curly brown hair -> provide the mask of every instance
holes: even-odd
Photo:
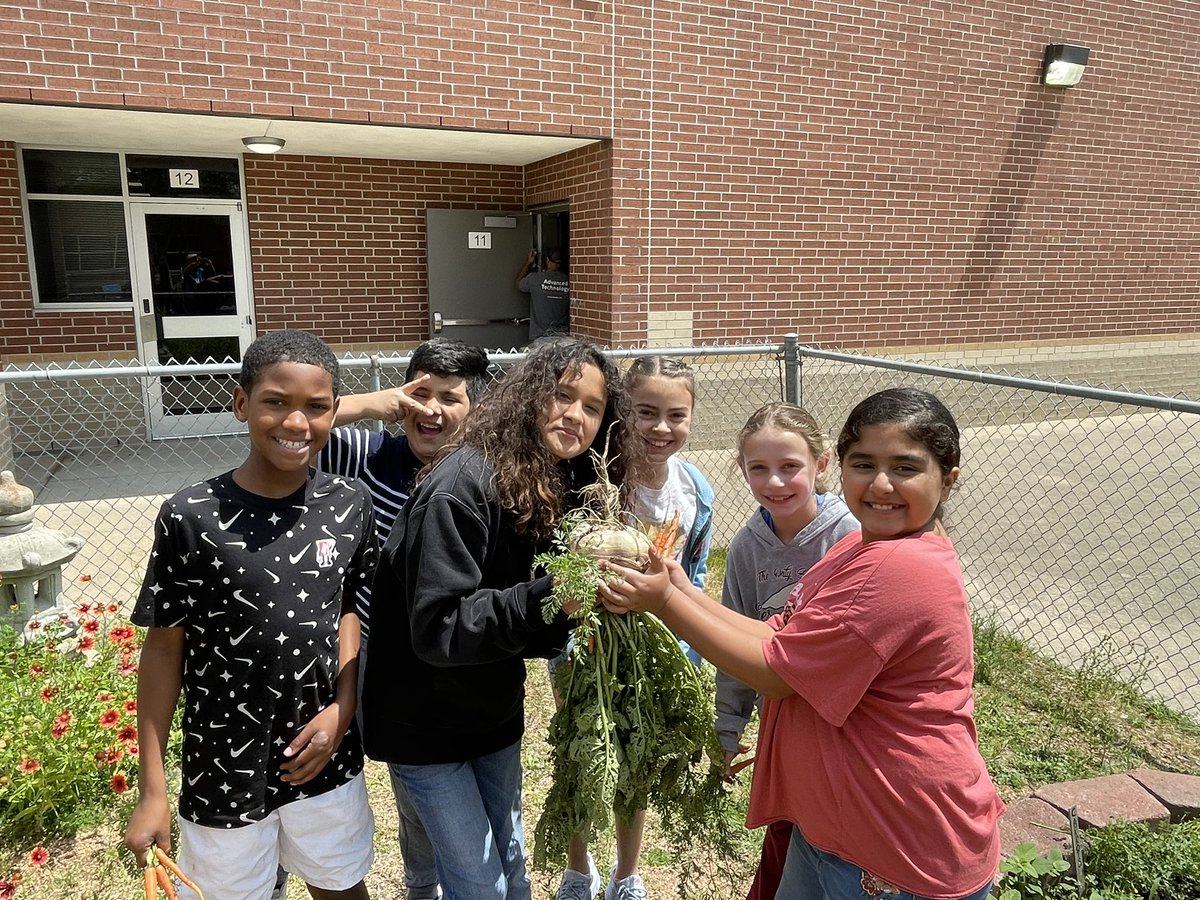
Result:
[[[627,481],[644,466],[641,447],[633,438],[631,406],[619,368],[594,344],[574,338],[556,337],[537,342],[525,358],[517,364],[473,406],[459,436],[440,451],[440,457],[460,446],[479,447],[493,470],[492,487],[501,505],[514,516],[514,529],[537,542],[549,538],[562,514],[578,503],[577,490],[599,480],[594,456],[588,451],[564,463],[550,453],[541,436],[541,425],[564,373],[578,378],[586,364],[598,368],[604,379],[606,405],[597,435],[589,450],[599,454],[608,447],[607,477],[612,484],[620,486],[624,497]]]

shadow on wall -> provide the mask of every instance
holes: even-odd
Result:
[[[1008,147],[996,178],[988,205],[975,232],[968,255],[963,276],[954,293],[955,299],[960,300],[975,296],[987,288],[998,269],[1029,195],[1031,184],[1037,175],[1046,145],[1058,122],[1064,95],[1061,91],[1048,91],[1039,82],[1031,85],[1024,105],[1012,130]]]

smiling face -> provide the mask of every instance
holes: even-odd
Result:
[[[246,461],[237,470],[239,484],[248,490],[267,496],[286,496],[300,487],[307,478],[310,457],[324,446],[331,430],[337,405],[331,375],[323,368],[310,364],[285,361],[268,366],[261,374],[248,393],[239,386],[234,389],[233,410],[238,420],[247,424],[250,442],[250,451]]]
[[[466,381],[461,377],[428,373],[430,377],[411,394],[432,411],[428,414],[411,411],[404,417],[403,426],[411,450],[423,462],[430,462],[441,448],[457,433],[469,411],[470,405]],[[414,377],[427,373],[418,371]]]
[[[648,461],[662,468],[668,459],[683,447],[690,433],[693,407],[693,399],[690,387],[683,379],[660,376],[648,376],[638,380],[630,393],[634,409],[636,433],[646,446]]]
[[[539,430],[545,445],[552,455],[563,461],[575,458],[590,448],[597,435],[606,407],[606,394],[604,377],[599,368],[589,363],[583,365],[577,377],[568,371],[560,377],[554,393],[539,421]]]
[[[845,501],[861,525],[863,542],[893,539],[934,529],[938,508],[947,498],[959,474],[958,466],[944,474],[934,457],[924,445],[910,437],[902,424],[888,423],[863,427],[858,439],[847,448],[842,463],[842,482]]]
[[[772,426],[766,426],[745,437],[742,448],[742,471],[756,500],[771,516],[778,534],[783,538],[786,533],[793,536],[816,517],[818,511],[816,486],[828,463],[828,453],[816,458],[802,434]]]

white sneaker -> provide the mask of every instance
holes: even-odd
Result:
[[[565,869],[555,900],[594,900],[601,887],[601,878],[592,856],[589,852],[587,856],[588,873],[584,874],[571,869]]]
[[[604,900],[647,900],[648,895],[643,881],[639,875],[635,873],[617,881],[614,868],[610,876],[609,883],[605,891]]]

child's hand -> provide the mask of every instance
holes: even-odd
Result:
[[[319,774],[339,746],[345,730],[341,725],[339,706],[335,701],[315,715],[284,750],[284,755],[290,759],[279,767],[284,773],[282,780],[290,784],[303,784]]]
[[[144,865],[151,845],[158,845],[168,852],[171,846],[169,805],[165,798],[143,797],[139,801],[125,831],[125,845],[134,855],[139,865]]]
[[[652,549],[650,553],[650,564],[644,573],[607,561],[601,563],[602,567],[621,576],[625,580],[613,583],[602,581],[599,587],[599,595],[606,609],[614,613],[624,613],[633,611],[659,613],[666,605],[673,590],[668,563],[662,556]]]
[[[372,405],[377,413],[376,418],[386,422],[395,423],[401,422],[411,412],[428,415],[433,413],[422,401],[410,396],[414,391],[430,380],[431,375],[424,373],[400,387],[382,390],[371,395]]]
[[[727,751],[725,755],[725,765],[724,780],[728,783],[732,783],[739,772],[753,764],[756,757],[750,757],[735,763],[734,760],[740,755],[748,752],[752,749],[750,745],[739,742],[738,747],[735,751]]]

